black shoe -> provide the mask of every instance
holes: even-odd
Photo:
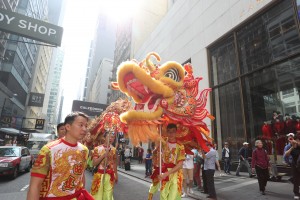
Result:
[[[256,175],[252,174],[248,177],[251,178],[256,177],[254,176]]]
[[[209,195],[205,198],[210,198],[215,199],[215,197]]]
[[[238,174],[236,174],[236,176],[241,176]]]
[[[261,194],[264,195],[265,195],[265,191],[261,191]]]

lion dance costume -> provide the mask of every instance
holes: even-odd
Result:
[[[200,147],[208,152],[206,142],[211,142],[207,125],[202,121],[207,117],[214,119],[205,108],[207,100],[207,96],[211,89],[205,89],[199,93],[198,85],[201,78],[194,78],[191,64],[187,64],[183,66],[176,62],[171,61],[159,66],[154,64],[150,61],[153,55],[157,61],[161,61],[159,55],[153,52],[147,55],[146,59],[139,63],[136,60],[124,62],[119,66],[117,73],[117,82],[112,83],[113,89],[119,90],[132,98],[136,104],[133,109],[123,113],[120,116],[121,121],[128,125],[128,136],[133,144],[136,145],[140,142],[146,143],[150,140],[155,141],[161,138],[158,130],[160,125],[165,129],[166,124],[171,123],[177,124],[177,134],[176,139],[180,146],[184,145],[185,152],[191,153],[191,149]],[[163,161],[165,165],[172,163],[175,165],[181,158],[183,151],[176,146],[177,156],[177,162],[171,157],[167,159],[165,157]],[[171,191],[165,191],[165,186],[163,182],[162,186],[161,195],[170,192],[181,192],[181,190]],[[171,174],[175,177],[179,174]],[[170,195],[174,197],[179,195]],[[162,195],[160,199],[164,199]]]

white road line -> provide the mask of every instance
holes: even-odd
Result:
[[[134,177],[128,175],[123,173],[119,173],[117,174],[127,178],[142,184],[148,187],[150,187],[151,184],[147,182]]]
[[[223,192],[228,191],[239,188],[249,185],[259,182],[256,180],[252,180],[250,181],[246,181],[248,182],[241,183],[234,185],[226,187],[219,189],[217,189],[217,192]]]
[[[19,191],[25,191],[29,186],[30,185],[26,185]]]

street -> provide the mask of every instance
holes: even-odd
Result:
[[[283,182],[268,182],[265,196],[261,195],[258,191],[257,179],[249,178],[242,174],[241,177],[220,175],[216,172],[215,183],[216,189],[219,200],[238,200],[243,199],[248,200],[252,199],[261,200],[276,200],[293,199],[292,185],[285,179],[289,177],[284,178]],[[119,172],[119,181],[114,190],[114,200],[146,200],[151,179],[143,179],[137,176],[138,165],[134,165],[131,171],[124,172],[121,168]],[[4,177],[0,177],[0,199],[19,200],[25,200],[28,188],[30,173],[22,173],[14,180]],[[90,190],[92,178],[91,172],[86,171],[86,188]],[[205,195],[195,190],[194,198],[183,198],[186,199],[205,199]],[[154,200],[159,200],[158,192],[154,198]]]

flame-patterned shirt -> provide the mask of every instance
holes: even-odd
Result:
[[[179,161],[184,161],[185,159],[185,153],[184,146],[175,142],[175,143],[168,142],[162,146],[162,155],[163,163],[167,164],[171,164],[170,163],[177,165]]]
[[[105,163],[107,162],[107,170],[114,170],[114,166],[116,163],[116,148],[111,145],[109,148],[111,148],[111,149],[108,154],[107,158],[104,159],[101,162],[98,168],[99,169],[104,169],[105,167]],[[93,158],[98,158],[103,155],[105,154],[106,149],[105,145],[101,145],[96,147],[95,146],[93,154]],[[107,161],[105,160],[107,159]]]
[[[31,172],[31,176],[39,177],[44,179],[40,193],[40,197],[62,197],[74,194],[74,193],[83,188],[83,177],[86,166],[88,155],[88,151],[87,147],[80,143],[75,144],[71,144],[67,142],[63,139],[59,139],[45,145],[40,151],[38,156],[34,164]]]

